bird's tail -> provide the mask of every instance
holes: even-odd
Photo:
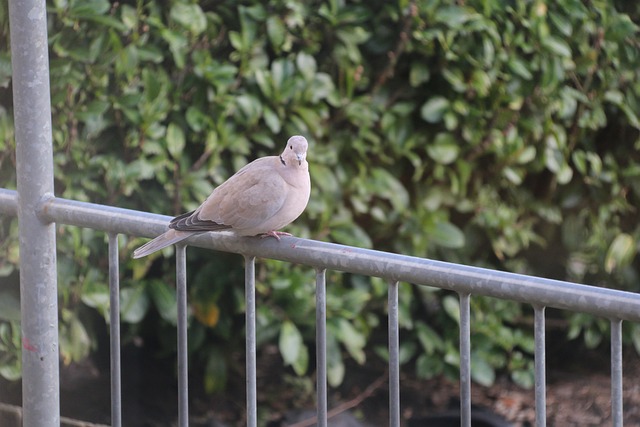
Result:
[[[187,238],[193,234],[193,232],[180,231],[173,229],[169,229],[169,230],[133,251],[133,258],[136,259],[146,256],[152,253],[179,242]]]

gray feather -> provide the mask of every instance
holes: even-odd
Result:
[[[185,232],[171,229],[164,233],[135,250],[133,254],[133,258],[136,259],[143,257],[183,240],[194,234],[191,232]]]

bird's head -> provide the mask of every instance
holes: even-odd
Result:
[[[292,136],[287,142],[287,144],[284,150],[280,156],[281,162],[286,165],[289,164],[294,164],[296,161],[300,167],[305,161],[308,147],[308,143],[305,137],[296,135],[298,136]]]

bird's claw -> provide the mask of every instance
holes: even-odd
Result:
[[[261,238],[272,237],[276,238],[278,241],[280,240],[280,236],[292,236],[292,234],[290,233],[278,231],[271,231],[261,235]]]

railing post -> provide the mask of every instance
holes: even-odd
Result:
[[[546,369],[545,318],[545,306],[534,306],[534,329],[535,351],[534,367],[535,375],[535,401],[536,427],[546,427]]]
[[[176,244],[176,281],[177,303],[177,340],[178,362],[178,384],[179,388],[178,393],[179,397],[178,406],[179,413],[178,420],[179,427],[188,427],[189,423],[188,396],[188,342],[187,338],[188,332],[187,282],[186,261],[186,246],[183,244]]]
[[[326,269],[318,269],[316,272],[316,362],[317,366],[316,371],[317,411],[317,427],[327,427],[327,381],[326,328]]]
[[[52,137],[46,8],[44,0],[10,0],[9,5],[9,15],[11,35],[11,54],[13,77],[13,109],[15,125],[20,253],[21,325],[22,330],[23,426],[60,426],[59,394],[59,360],[55,225],[41,221],[37,215],[43,197],[53,193],[53,170]]]
[[[255,282],[255,256],[245,256],[245,293],[246,315],[246,371],[247,427],[257,427],[257,389],[256,330]]]
[[[460,399],[461,427],[471,427],[471,367],[470,363],[471,359],[470,342],[470,294],[466,293],[459,293],[460,315],[460,344]]]
[[[390,281],[388,291],[388,329],[389,351],[389,411],[390,415],[389,424],[392,427],[400,427],[400,373],[399,350],[399,328],[398,305],[398,293],[399,281]]]
[[[120,335],[119,272],[119,258],[118,235],[114,233],[108,233],[109,243],[109,279],[110,301],[110,355],[111,377],[111,427],[122,427],[121,382],[121,358]]]
[[[611,402],[612,424],[615,427],[622,427],[623,423],[623,377],[622,354],[622,321],[618,319],[611,319]]]

